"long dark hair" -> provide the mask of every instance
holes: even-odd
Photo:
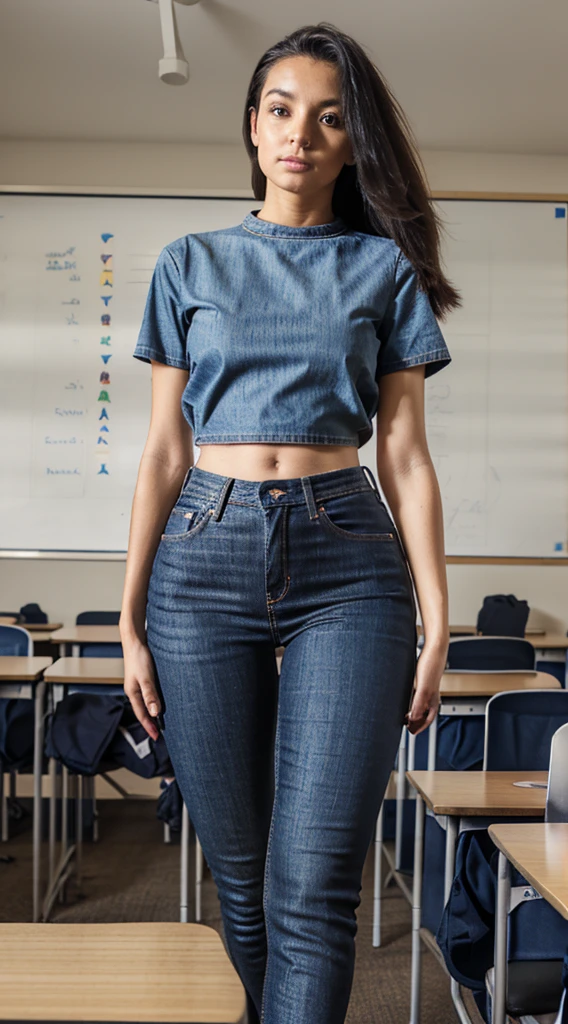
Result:
[[[402,109],[386,82],[361,45],[327,21],[298,28],[266,51],[256,66],[247,92],[243,125],[243,138],[252,166],[251,181],[255,199],[265,201],[266,177],[259,166],[256,147],[250,137],[250,108],[258,109],[262,90],[270,69],[282,58],[306,56],[336,65],[342,92],[342,113],[356,162],[354,166],[344,165],[336,181],[332,199],[333,216],[340,216],[351,229],[393,239],[414,266],[421,288],[428,296],[434,313],[439,319],[462,304],[461,297],[441,269],[440,232],[445,229],[428,193],[425,173],[411,128]]]

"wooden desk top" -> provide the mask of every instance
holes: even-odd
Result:
[[[524,876],[551,904],[568,921],[568,823],[527,823],[525,824],[506,824],[490,825],[489,834],[495,844]]]
[[[70,683],[123,685],[124,679],[124,662],[122,658],[90,657],[63,657],[55,660],[50,668],[46,669],[44,676],[47,683]]]
[[[541,689],[561,689],[561,684],[555,676],[544,672],[506,672],[487,673],[456,671],[445,671],[442,677],[440,687],[440,694],[443,698],[452,697],[478,697],[491,696],[497,693],[508,690]]]
[[[527,772],[443,771],[414,770],[405,772],[409,781],[422,797],[427,805],[435,814],[461,816],[544,816],[547,789],[531,789],[514,786],[516,781],[535,781],[547,783],[548,771]]]
[[[40,678],[43,674],[53,662],[53,658],[46,656],[10,656],[2,655],[0,658],[0,681],[32,681]]]
[[[525,634],[525,638],[532,643],[535,648],[549,648],[568,649],[568,635],[546,632],[533,632],[529,630]],[[477,629],[475,625],[450,625],[449,629],[450,637],[458,639],[459,635],[464,635],[464,637],[477,635]],[[417,624],[418,635],[422,635],[423,631],[422,625]]]
[[[0,988],[2,995],[0,1020],[161,1022],[208,1022],[237,1024],[245,1012],[244,988],[225,951],[220,935],[211,927],[200,924],[171,922],[102,923],[16,923],[0,924]]]
[[[85,643],[89,642],[108,643],[120,643],[121,641],[118,625],[80,625],[78,626],[64,627],[53,632],[51,639],[53,643]]]

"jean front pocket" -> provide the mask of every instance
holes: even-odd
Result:
[[[333,533],[345,539],[359,541],[376,541],[395,542],[395,533],[387,510],[382,502],[377,500],[374,490],[370,487],[369,490],[333,495],[316,505],[321,522]]]
[[[214,510],[210,498],[203,497],[197,498],[184,495],[171,511],[164,530],[160,539],[165,542],[186,541],[202,531],[207,525]]]

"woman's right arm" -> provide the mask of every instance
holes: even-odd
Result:
[[[151,717],[161,712],[160,701],[155,684],[153,662],[146,641],[145,619],[148,586],[155,554],[168,517],[177,498],[188,468],[193,462],[193,439],[191,430],[181,410],[181,398],[188,379],[187,371],[152,360],[152,402],[149,432],[141,459],[132,506],[124,585],[119,626],[124,658],[124,689],[138,719],[152,738],[157,740],[159,732]]]

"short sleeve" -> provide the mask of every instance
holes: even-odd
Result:
[[[432,375],[452,362],[450,354],[426,293],[420,289],[416,270],[400,249],[395,264],[393,293],[384,316],[377,331],[380,344],[377,363],[376,379],[383,375],[411,366],[425,364],[425,377]]]
[[[143,318],[133,356],[148,363],[152,359],[165,364],[184,369],[190,369],[186,349],[186,330],[183,312],[180,308],[180,273],[176,261],[166,246],[160,253],[155,266],[148,293]]]

